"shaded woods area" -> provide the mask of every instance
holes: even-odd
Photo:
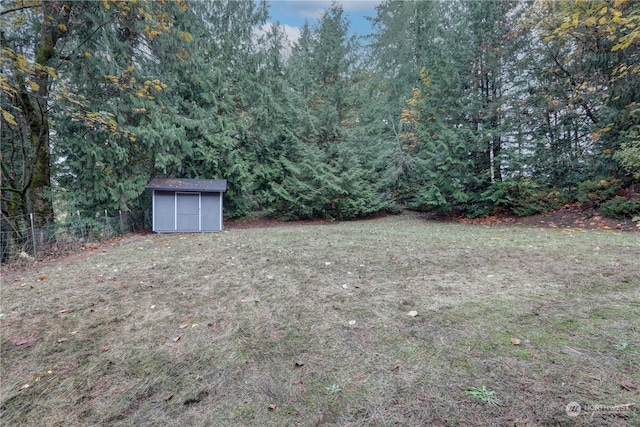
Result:
[[[154,177],[227,179],[225,214],[229,219],[262,216],[286,220],[314,219],[343,220],[408,209],[477,218],[504,212],[523,217],[578,204],[620,221],[639,219],[640,81],[637,4],[633,1],[512,0],[380,1],[371,15],[372,33],[352,37],[347,13],[338,1],[300,29],[299,38],[289,39],[284,27],[271,22],[268,2],[223,0],[194,2],[9,0],[2,2],[0,132],[2,156],[1,206],[4,217],[34,216],[36,229],[63,222],[76,212],[121,212],[142,219],[151,202],[143,187]]]

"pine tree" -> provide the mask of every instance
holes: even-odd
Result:
[[[363,144],[359,137],[360,117],[364,108],[361,104],[360,94],[354,90],[360,74],[355,71],[354,53],[357,49],[356,40],[348,36],[349,21],[344,18],[342,7],[334,3],[323,15],[313,29],[307,23],[303,28],[301,36],[294,46],[288,64],[291,70],[290,79],[292,104],[297,116],[294,128],[296,139],[293,152],[281,161],[287,176],[279,183],[274,183],[273,187],[278,197],[276,203],[280,212],[286,212],[290,218],[307,217],[349,218],[365,216],[383,209],[387,206],[387,200],[377,185],[377,179],[362,152]]]
[[[73,17],[74,25],[68,29],[72,38],[66,47],[63,72],[67,90],[78,94],[79,102],[61,100],[56,118],[57,134],[65,137],[56,139],[55,153],[62,160],[57,167],[58,182],[65,190],[63,194],[71,211],[78,210],[85,213],[100,212],[104,210],[128,212],[137,208],[149,177],[152,127],[150,127],[152,112],[163,108],[157,96],[167,88],[155,66],[156,57],[154,47],[158,39],[189,36],[172,32],[171,25],[176,16],[188,10],[180,3],[163,4],[152,2],[137,5],[128,2],[106,3],[97,8],[92,2],[86,2]]]
[[[99,127],[95,127],[83,138],[70,139],[59,154],[69,159],[64,163],[61,182],[75,205],[84,209],[108,208],[139,212],[149,204],[143,196],[145,183],[153,176],[174,176],[192,178],[227,178],[230,182],[226,206],[231,215],[254,208],[247,203],[253,180],[251,166],[254,156],[255,144],[248,131],[258,63],[252,45],[252,28],[265,22],[265,7],[254,3],[229,1],[208,3],[149,3],[158,9],[149,13],[171,20],[165,27],[171,30],[154,29],[130,20],[118,18],[113,26],[85,28],[88,33],[96,32],[96,44],[80,67],[75,68],[77,83],[84,85],[83,75],[95,73],[92,80],[104,83],[97,86],[83,86],[93,105],[99,105],[117,131],[106,136]],[[72,115],[69,120],[60,119],[70,134],[79,134],[72,129],[84,124],[74,122]],[[97,166],[87,170],[87,161]],[[82,191],[89,185],[93,185],[93,191]]]

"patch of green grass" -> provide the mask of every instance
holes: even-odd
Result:
[[[475,399],[480,401],[491,405],[500,406],[500,402],[496,399],[494,391],[489,389],[485,386],[477,387],[476,386],[467,388],[467,394]]]
[[[325,387],[325,391],[326,390],[328,394],[335,394],[341,392],[342,390],[340,387],[335,384],[331,384],[331,385]]]

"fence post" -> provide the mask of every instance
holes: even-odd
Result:
[[[34,219],[34,214],[30,212],[30,222],[32,234],[32,241],[34,258],[37,262],[36,236],[35,234]]]
[[[106,208],[104,212],[105,216],[105,224],[104,235],[105,239],[108,239],[108,213]]]
[[[78,218],[77,220],[78,228],[81,234],[82,239],[85,241],[85,245],[87,239],[85,235],[84,224],[83,226],[82,221],[80,215],[80,211],[78,210],[76,210],[76,215]]]

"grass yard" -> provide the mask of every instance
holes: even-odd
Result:
[[[79,255],[3,273],[0,309],[1,378],[0,423],[5,426],[439,426],[640,426],[640,233],[468,225],[427,221],[414,214],[406,214],[364,221],[227,230],[217,234],[131,236]]]

